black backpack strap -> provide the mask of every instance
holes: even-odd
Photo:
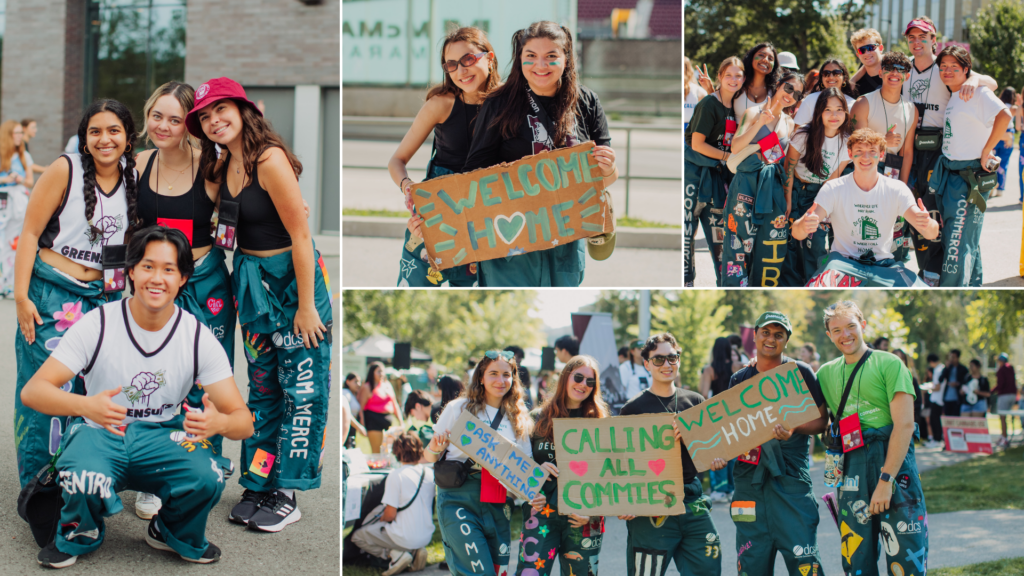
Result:
[[[98,310],[100,315],[100,334],[92,357],[88,365],[83,369],[82,374],[88,374],[94,365],[101,347],[105,334],[105,314],[104,307],[100,306]]]
[[[830,427],[833,428],[832,432],[833,436],[838,436],[838,422],[842,417],[848,398],[850,394],[855,377],[860,369],[871,354],[873,350],[867,349],[855,366],[849,377],[837,411],[832,417],[832,423]]]
[[[198,361],[199,347],[200,335],[202,324],[196,319],[197,324],[194,339],[193,373],[192,384],[195,383],[198,376]]]
[[[501,409],[500,407],[496,416],[490,425],[495,431],[497,431],[503,419],[504,415],[503,406]]]
[[[422,487],[425,474],[425,469],[421,469],[421,474],[418,485],[416,491],[410,500],[407,504],[397,509],[397,513],[403,511],[411,506],[415,501],[419,494]]]

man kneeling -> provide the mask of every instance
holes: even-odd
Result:
[[[228,359],[213,334],[193,316],[172,304],[179,290],[185,285],[194,268],[187,238],[178,230],[154,226],[136,232],[128,245],[126,263],[133,297],[109,303],[83,316],[66,333],[53,353],[23,389],[21,399],[26,406],[50,416],[73,415],[55,463],[64,500],[57,537],[38,553],[39,564],[60,569],[74,564],[78,555],[95,551],[105,536],[104,518],[122,511],[118,491],[135,490],[156,494],[164,503],[158,515],[151,519],[145,541],[153,548],[174,552],[189,562],[210,563],[219,560],[221,551],[204,537],[208,513],[219,501],[230,464],[205,438],[218,434],[235,441],[250,437],[253,431],[251,415],[236,387]],[[174,415],[196,380],[204,383],[203,410]],[[84,376],[86,396],[72,394],[60,388],[80,373]]]
[[[830,217],[835,239],[829,257],[808,283],[807,287],[828,287],[879,286],[884,287],[927,286],[893,257],[892,249],[894,228],[899,216],[903,216],[921,235],[930,240],[939,236],[939,226],[920,202],[916,204],[910,189],[899,180],[880,175],[877,170],[878,163],[884,160],[886,142],[884,136],[866,127],[853,132],[848,141],[847,148],[854,165],[854,172],[825,184],[818,193],[810,210],[792,224],[792,237],[800,242],[818,228],[819,221]]]

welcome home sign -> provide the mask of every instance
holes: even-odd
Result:
[[[549,249],[579,239],[613,231],[612,209],[603,192],[606,186],[593,154],[594,142],[587,142],[572,147],[543,152],[509,164],[505,163],[464,174],[447,175],[415,185],[412,194],[417,211],[425,220],[422,228],[426,250],[434,269],[445,270],[455,266]]]
[[[698,472],[710,469],[711,461],[716,458],[727,460],[746,453],[774,437],[774,427],[779,423],[789,430],[820,417],[819,411],[796,364],[791,362],[751,378],[710,399],[675,416],[686,447]]]
[[[529,501],[535,498],[550,474],[516,446],[468,411],[463,411],[450,430],[450,443],[489,472],[519,498]]]
[[[598,419],[586,418],[558,419],[553,420],[556,455],[559,467],[558,490],[558,510],[560,514],[663,516],[684,514],[684,475],[679,444],[675,441],[671,414],[649,414]]]

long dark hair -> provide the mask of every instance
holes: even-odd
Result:
[[[825,68],[830,64],[836,64],[843,73],[843,83],[840,89],[841,92],[854,99],[858,97],[856,86],[850,80],[850,75],[846,66],[841,60],[834,58],[830,58],[821,65],[817,82],[811,92],[818,92],[824,90],[824,74]]]
[[[541,409],[541,413],[535,425],[534,435],[553,441],[553,418],[569,418],[569,410],[566,403],[570,384],[568,379],[574,371],[583,366],[590,367],[594,372],[596,382],[592,393],[581,404],[582,417],[589,418],[604,418],[610,415],[607,405],[601,397],[599,370],[598,363],[594,358],[584,355],[579,355],[570,359],[562,369],[555,393],[550,395]]]
[[[728,389],[730,379],[732,375],[732,346],[727,337],[720,337],[715,340],[712,350],[712,359],[711,366],[714,372],[715,377],[711,384],[711,389],[714,395],[720,393]]]
[[[773,68],[765,77],[765,84],[769,97],[774,93],[778,84],[781,70],[778,61],[778,51],[771,42],[763,42],[756,45],[747,52],[743,59],[744,82],[738,93],[745,93],[749,85],[753,82],[756,72],[753,65],[754,56],[762,49],[767,47],[771,50],[774,58],[773,64]]]
[[[367,374],[364,383],[368,385],[372,393],[379,383],[375,380],[374,376],[375,370],[379,367],[383,374],[384,366],[381,362],[373,362],[369,365]]]
[[[1012,106],[1016,98],[1016,90],[1012,87],[1007,87],[1003,89],[1000,95],[1000,100],[1003,102]]]
[[[449,34],[445,39],[441,47],[440,59],[443,66],[445,59],[445,51],[449,45],[457,42],[464,41],[483,51],[493,54],[494,50],[487,37],[485,32],[475,27],[461,27]],[[434,86],[428,91],[425,99],[428,100],[437,95],[451,94],[459,98],[465,91],[453,83],[450,73],[444,72],[442,83]],[[488,77],[480,89],[481,95],[485,95],[500,85],[500,77],[496,57],[491,59],[488,71]]]
[[[137,184],[135,174],[135,159],[133,153],[137,137],[134,122],[130,111],[124,104],[112,99],[102,99],[94,102],[87,108],[80,122],[77,132],[79,142],[78,146],[83,172],[83,192],[85,204],[85,216],[88,222],[92,221],[97,201],[96,192],[96,169],[93,157],[87,150],[87,135],[90,119],[101,112],[111,112],[116,116],[124,129],[126,140],[125,150],[122,154],[125,164],[124,168],[119,167],[124,182],[128,221],[126,227],[125,237],[127,238],[139,221],[137,210]],[[103,238],[103,231],[94,223],[90,223],[90,243]]]
[[[811,122],[798,129],[797,134],[802,133],[806,135],[805,150],[803,160],[808,171],[817,176],[827,178],[830,174],[821,174],[824,167],[823,151],[825,140],[825,128],[822,115],[830,99],[835,98],[840,101],[846,115],[845,121],[840,125],[837,135],[844,142],[850,135],[850,115],[848,105],[842,92],[838,89],[833,87],[822,91],[815,104]]]
[[[440,403],[442,409],[451,401],[461,396],[464,392],[465,388],[461,380],[449,375],[444,375],[438,381],[438,387],[442,394]]]
[[[493,122],[488,128],[499,127],[503,138],[511,138],[516,135],[530,110],[526,92],[529,85],[522,71],[522,55],[525,44],[530,40],[537,38],[546,38],[557,44],[564,54],[566,65],[554,98],[554,109],[551,115],[554,126],[554,133],[550,136],[555,147],[562,146],[567,136],[572,135],[575,124],[579,97],[579,86],[572,35],[566,27],[550,21],[541,21],[532,24],[526,28],[515,32],[512,39],[513,57],[511,61],[509,74],[505,84],[493,91],[490,97],[499,98],[502,104]]]
[[[241,137],[242,141],[242,158],[246,181],[250,181],[261,156],[270,146],[280,148],[285,154],[297,179],[301,174],[303,166],[281,137],[263,116],[250,105],[240,100],[232,100],[238,107],[242,123]],[[219,183],[225,181],[231,154],[226,147],[222,148],[222,154],[218,163],[218,154],[215,143],[209,139],[205,132],[201,132],[199,139],[201,143],[201,165],[205,166],[204,175],[206,180]]]

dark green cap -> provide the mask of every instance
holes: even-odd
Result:
[[[765,325],[773,323],[781,325],[786,331],[788,336],[792,336],[792,326],[787,316],[781,312],[775,311],[770,311],[762,314],[757,320],[755,324],[755,330]]]

